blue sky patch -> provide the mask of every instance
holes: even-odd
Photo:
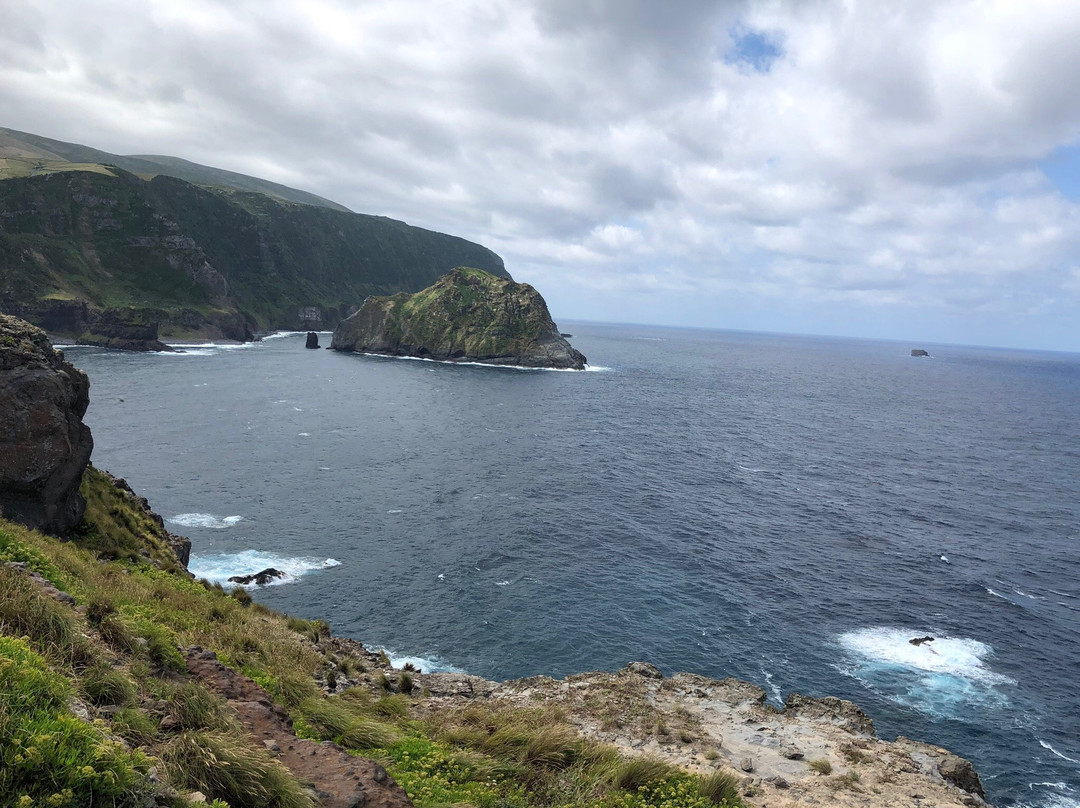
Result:
[[[729,64],[745,65],[758,72],[768,72],[775,61],[784,55],[784,51],[780,44],[766,32],[752,29],[740,24],[728,30],[732,45],[724,56],[724,61]]]
[[[1040,162],[1039,167],[1043,172],[1065,197],[1072,201],[1080,201],[1080,143],[1070,146],[1058,148],[1050,157]]]

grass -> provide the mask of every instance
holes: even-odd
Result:
[[[223,800],[233,808],[315,808],[316,804],[282,765],[273,759],[267,751],[253,747],[245,736],[234,733],[205,730],[182,732],[170,742],[161,755],[162,762],[172,781],[182,784],[190,790],[198,790],[210,797]]]
[[[20,560],[76,599],[82,613],[48,597],[21,572],[0,568],[0,756],[0,808],[7,808],[8,794],[63,802],[68,787],[76,806],[87,788],[95,788],[93,805],[120,805],[147,785],[145,771],[154,756],[167,783],[182,792],[196,789],[235,808],[256,804],[294,808],[311,805],[310,796],[281,765],[242,733],[227,703],[188,676],[180,647],[196,645],[215,651],[222,662],[252,678],[288,709],[300,736],[334,741],[354,752],[380,760],[420,808],[461,803],[486,808],[698,808],[735,804],[724,774],[702,779],[652,759],[624,760],[615,748],[582,738],[557,707],[524,708],[494,701],[429,712],[428,701],[416,698],[415,672],[386,673],[342,654],[331,655],[319,650],[329,631],[327,623],[287,618],[257,604],[237,600],[220,587],[195,581],[140,553],[118,552],[113,545],[64,543],[0,520],[0,560]],[[27,751],[39,713],[71,736],[66,751]],[[362,684],[328,697],[319,692],[315,680],[333,670],[360,675]],[[93,704],[108,708],[97,726],[75,719],[65,700],[76,691]],[[51,792],[13,764],[21,753],[20,765],[31,760],[60,770]],[[76,783],[84,765],[114,775],[87,775],[89,786]],[[114,524],[144,527],[129,514],[114,515]],[[128,741],[131,751],[108,744],[105,731]],[[104,492],[100,502],[135,506]],[[18,707],[20,697],[33,702],[38,713]]]
[[[831,762],[826,758],[812,760],[807,762],[808,767],[813,771],[823,775],[828,775],[832,773],[833,769]]]
[[[130,752],[107,738],[101,728],[77,719],[67,706],[72,687],[65,677],[51,670],[46,659],[31,648],[26,640],[0,635],[0,805],[73,805],[110,804],[118,806],[141,806],[145,790],[145,776],[151,761],[140,752]]]

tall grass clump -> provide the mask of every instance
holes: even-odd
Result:
[[[315,808],[316,804],[289,771],[270,757],[268,752],[252,747],[244,736],[232,733],[208,730],[188,731],[178,734],[164,749],[160,757],[171,781],[188,789],[201,791],[210,798],[224,800],[233,808]]]
[[[651,757],[639,757],[624,762],[617,767],[612,778],[612,785],[617,788],[631,792],[669,778],[676,772],[675,768],[662,759]]]
[[[699,795],[715,805],[722,806],[737,804],[739,794],[738,789],[738,778],[732,772],[718,771],[709,775],[700,777],[698,783],[698,791]]]

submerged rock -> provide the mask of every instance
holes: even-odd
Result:
[[[81,421],[89,403],[89,381],[87,375],[64,360],[63,354],[55,350],[43,331],[19,319],[0,314],[0,510],[4,517],[55,535],[65,535],[80,521],[85,510],[85,501],[79,492],[79,486],[93,448],[93,440],[89,428]]]
[[[583,369],[587,359],[566,341],[552,320],[544,300],[533,287],[495,276],[474,268],[458,267],[439,279],[433,286],[414,294],[400,293],[390,297],[369,297],[357,312],[340,323],[333,335],[331,347],[339,351],[418,357],[440,360],[546,368]]]
[[[305,347],[308,349],[318,349],[320,346],[317,332],[309,331],[307,334]]]

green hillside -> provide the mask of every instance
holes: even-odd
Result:
[[[39,138],[37,157],[0,131],[0,148],[8,178],[0,182],[0,310],[20,316],[54,333],[78,337],[92,331],[105,309],[137,309],[139,323],[158,323],[162,338],[211,337],[243,338],[255,331],[285,328],[332,328],[369,296],[424,289],[456,265],[471,265],[508,278],[500,257],[478,244],[390,219],[314,204],[304,204],[236,188],[203,185],[160,173],[147,178],[118,165],[85,162],[114,156]]]

